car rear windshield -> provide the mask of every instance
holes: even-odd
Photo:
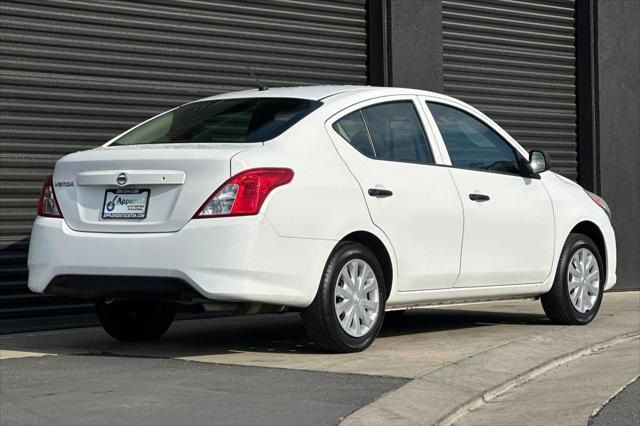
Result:
[[[180,143],[234,143],[263,142],[277,137],[301,119],[323,104],[318,101],[290,98],[242,98],[204,101],[187,104],[154,118],[124,135],[113,142],[112,145],[158,144]]]

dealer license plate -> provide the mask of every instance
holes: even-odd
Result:
[[[105,196],[102,212],[102,219],[146,219],[150,189],[106,189]]]

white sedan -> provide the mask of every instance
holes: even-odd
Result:
[[[253,90],[223,94],[185,104],[148,120],[95,149],[71,154],[58,161],[53,175],[44,182],[31,238],[29,257],[29,286],[32,291],[95,300],[100,323],[111,336],[124,341],[157,339],[167,330],[177,312],[224,311],[235,314],[300,311],[309,335],[324,349],[337,352],[361,351],[370,345],[379,332],[386,311],[438,304],[539,296],[550,320],[562,324],[587,324],[596,316],[604,293],[616,283],[616,245],[607,204],[601,198],[550,170],[549,156],[539,150],[528,152],[486,115],[458,100],[440,94],[408,89],[349,86],[318,86]]]

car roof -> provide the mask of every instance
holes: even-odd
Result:
[[[407,89],[388,87],[365,86],[349,85],[318,85],[314,86],[280,87],[269,88],[265,90],[256,89],[230,92],[212,96],[197,101],[204,101],[222,99],[253,98],[259,97],[270,98],[282,97],[285,98],[293,98],[315,100],[324,100],[336,95],[350,95],[359,94],[367,92],[383,94],[429,94],[430,92],[412,89]]]
[[[279,97],[318,100],[340,93],[348,91],[361,91],[370,89],[370,86],[329,85],[318,85],[316,86],[277,87],[270,88],[263,90],[255,89],[229,92],[201,99],[201,101],[209,100],[241,98],[268,97]]]

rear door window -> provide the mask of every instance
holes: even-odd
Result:
[[[412,101],[399,101],[378,104],[361,109],[351,113],[336,121],[333,125],[334,130],[362,154],[368,157],[382,160],[428,164],[433,164],[434,162],[423,127]]]
[[[244,98],[242,99],[228,99],[196,102],[184,105],[157,117],[132,130],[113,142],[112,145],[158,144],[181,143],[234,143],[263,142],[277,137],[304,117],[323,104],[318,101],[290,98]]]
[[[362,109],[362,114],[366,123],[377,159],[395,161],[429,164],[433,164],[433,158],[429,148],[427,138],[418,115],[412,101],[399,101],[379,104],[368,107]]]

